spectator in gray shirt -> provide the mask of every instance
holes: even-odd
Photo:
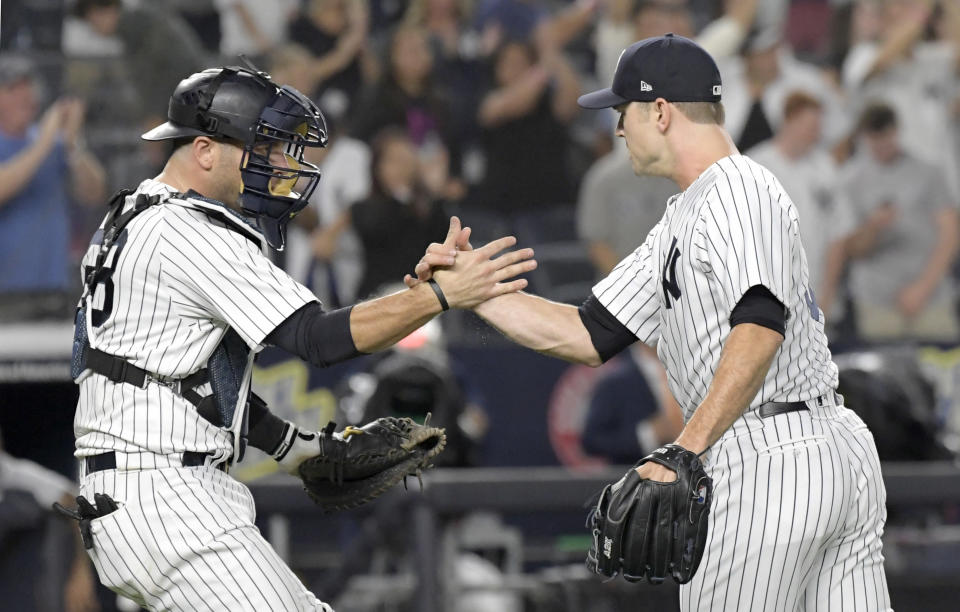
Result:
[[[617,263],[641,244],[663,215],[669,198],[680,191],[676,183],[667,178],[634,174],[629,157],[625,149],[617,147],[613,151],[596,161],[586,173],[581,185],[577,208],[577,231],[580,238],[588,247],[590,257],[597,271],[598,278],[606,275]]]
[[[865,151],[856,157],[845,170],[843,185],[851,204],[855,230],[846,239],[846,252],[850,260],[850,290],[860,336],[867,341],[916,340],[931,342],[955,342],[958,338],[954,282],[948,274],[960,243],[960,230],[956,202],[952,201],[942,170],[913,156],[900,146],[896,114],[890,106],[878,103],[866,107],[860,123]]]

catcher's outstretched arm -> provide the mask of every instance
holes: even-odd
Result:
[[[441,313],[442,307],[431,289],[426,284],[356,305],[351,312],[350,323],[351,334],[358,350],[365,353],[371,353],[388,348]]]

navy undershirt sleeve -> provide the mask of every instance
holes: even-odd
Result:
[[[310,302],[292,314],[267,336],[265,342],[283,349],[302,358],[317,367],[324,367],[361,355],[355,346],[350,327],[350,315],[352,306],[325,313],[318,302]]]
[[[753,323],[775,331],[781,335],[785,335],[785,328],[787,309],[764,285],[753,285],[742,297],[732,312],[729,319],[731,329],[741,323]]]
[[[590,336],[591,340],[601,359],[605,362],[628,346],[638,341],[638,337],[627,328],[611,313],[603,305],[592,293],[578,309],[580,317]]]

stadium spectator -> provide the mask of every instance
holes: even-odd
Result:
[[[144,3],[135,8],[125,6],[121,0],[78,0],[76,14],[87,24],[84,28],[73,30],[64,28],[63,51],[67,57],[83,57],[91,52],[85,32],[89,29],[96,33],[104,46],[110,40],[120,40],[121,54],[127,68],[127,78],[131,80],[138,98],[135,103],[141,121],[153,125],[166,116],[166,103],[169,93],[184,76],[203,68],[206,63],[206,57],[202,46],[192,29],[176,14],[164,12]]]
[[[772,137],[782,123],[785,98],[792,92],[800,90],[809,92],[821,101],[824,111],[824,133],[828,146],[832,146],[847,136],[848,124],[843,98],[819,68],[798,60],[784,42],[780,25],[757,32],[749,37],[741,54],[718,61],[723,81],[723,97],[726,114],[726,127],[740,150],[744,151]]]
[[[660,35],[671,31],[677,34],[693,38],[717,59],[735,54],[739,49],[758,16],[759,0],[734,0],[724,3],[724,9],[720,16],[706,24],[698,32],[690,0],[637,0],[637,6],[634,18],[637,40]]]
[[[486,159],[486,174],[480,187],[477,202],[482,207],[507,213],[538,208],[573,201],[573,184],[567,168],[568,135],[565,128],[578,112],[576,101],[580,91],[579,79],[559,48],[543,37],[539,50],[524,42],[507,42],[496,55],[493,63],[495,86],[482,100],[478,113]]]
[[[314,253],[321,261],[331,260],[340,236],[350,226],[356,231],[362,244],[364,267],[362,279],[357,290],[358,298],[373,295],[385,284],[394,283],[408,272],[409,263],[422,255],[422,245],[447,231],[448,219],[441,202],[446,176],[419,159],[415,143],[402,129],[388,126],[374,139],[371,162],[372,192],[368,198],[353,205],[334,222],[316,235],[314,241]]]
[[[819,100],[808,92],[796,91],[787,96],[783,112],[783,122],[774,138],[752,148],[745,153],[772,171],[780,180],[797,209],[801,237],[805,248],[812,287],[825,314],[837,313],[835,302],[843,266],[843,239],[849,231],[849,204],[843,196],[839,183],[839,172],[833,159],[821,146],[823,107]]]
[[[220,14],[215,4],[215,0],[160,0],[170,11],[175,12],[190,26],[203,46],[208,55],[216,55],[220,49],[221,33]]]
[[[342,116],[352,105],[364,82],[363,66],[369,26],[369,14],[365,0],[310,0],[302,8],[290,25],[290,40],[308,50],[315,60],[310,64],[314,83],[307,89],[300,90],[309,93],[326,112],[336,117]]]
[[[854,158],[844,170],[843,184],[855,221],[854,230],[845,243],[850,263],[850,291],[859,333],[867,341],[906,340],[912,339],[939,342],[951,342],[959,339],[954,284],[948,273],[960,245],[957,206],[947,187],[942,169],[917,158],[900,145],[897,116],[891,106],[880,103],[869,106],[863,113],[860,124],[865,150]]]
[[[221,36],[220,53],[230,63],[234,63],[238,54],[244,54],[256,58],[263,56],[286,40],[288,25],[299,5],[298,0],[272,0],[268,2],[261,0],[215,0],[215,4],[220,13]]]
[[[584,450],[591,454],[602,457],[615,464],[632,464],[665,443],[672,442],[683,428],[683,417],[679,406],[669,390],[665,371],[654,350],[641,343],[636,343],[612,361],[611,366],[596,383],[591,398],[581,439]]]
[[[434,57],[441,63],[456,62],[462,59],[474,60],[480,52],[479,40],[475,33],[469,29],[470,5],[466,0],[411,0],[404,16],[404,23],[409,26],[422,28],[427,32],[434,51]]]
[[[595,37],[595,49],[596,61],[594,69],[597,81],[602,83],[611,82],[622,50],[640,38],[635,37],[635,21],[633,17],[637,4],[641,4],[643,0],[610,0],[605,3],[597,19]]]
[[[323,177],[310,199],[310,210],[316,220],[316,227],[305,231],[303,227],[291,225],[288,235],[285,268],[294,278],[310,287],[325,306],[333,308],[356,302],[358,288],[363,272],[363,250],[356,232],[341,216],[354,204],[367,198],[371,190],[370,167],[370,149],[365,143],[344,133],[337,122],[327,119],[329,139],[327,147],[308,149],[306,159],[319,167]],[[315,250],[324,254],[323,258],[315,259]],[[336,227],[338,220],[344,226]]]
[[[525,40],[531,38],[536,27],[550,17],[541,0],[479,0],[474,15],[474,28],[481,33],[486,45],[491,49],[497,48],[506,41]]]
[[[856,42],[847,56],[843,66],[843,81],[856,107],[863,108],[868,101],[881,100],[890,105],[897,114],[902,146],[913,155],[938,166],[945,172],[954,198],[960,197],[960,173],[958,169],[958,153],[951,129],[943,129],[950,124],[958,83],[957,73],[960,66],[960,28],[947,27],[960,18],[957,2],[941,2],[942,10],[936,10],[937,3],[930,0],[885,0],[879,3],[860,0],[856,7]],[[944,37],[930,40],[926,35],[939,24]]]
[[[119,3],[95,0],[78,0],[71,14],[65,15],[62,33],[61,45],[65,55],[76,57],[121,57],[124,45],[111,26],[114,19],[114,5]]]
[[[452,101],[454,118],[458,121],[457,132],[463,134],[473,133],[476,123],[471,119],[475,116],[477,100],[482,92],[484,54],[487,50],[482,46],[480,36],[469,26],[472,15],[470,0],[411,0],[404,17],[404,25],[420,28],[427,32],[435,61],[435,78],[448,86],[453,94]]]
[[[628,154],[623,147],[618,147],[594,163],[585,175],[581,184],[577,208],[577,234],[588,247],[590,258],[596,269],[598,278],[605,276],[619,262],[636,248],[639,238],[646,236],[663,215],[669,198],[680,190],[671,179],[646,175],[635,176]]]
[[[426,162],[439,167],[446,167],[443,171],[449,178],[444,188],[447,199],[460,199],[463,194],[463,186],[457,178],[460,169],[458,136],[453,122],[449,92],[433,78],[434,60],[426,32],[420,28],[399,26],[393,34],[389,48],[387,71],[378,83],[365,95],[363,100],[351,113],[353,121],[348,130],[355,137],[370,143],[377,134],[386,127],[398,127],[405,131]]]
[[[287,84],[301,92],[312,92],[318,84],[319,78],[316,69],[316,63],[315,59],[308,49],[300,44],[291,42],[276,46],[266,57],[266,66],[274,82]],[[325,112],[325,116],[335,114]]]
[[[106,201],[104,171],[92,154],[86,149],[82,135],[85,108],[81,100],[66,98],[55,101],[36,122],[40,107],[38,78],[33,64],[21,56],[0,56],[0,293],[17,292],[65,292],[71,287],[69,272],[70,216],[72,199],[84,205],[101,205]],[[55,314],[38,312],[38,305],[34,303],[32,315]]]
[[[54,536],[50,531],[53,503],[57,502],[73,508],[76,485],[65,477],[29,460],[12,457],[0,447],[0,589],[4,609],[26,612],[55,609],[67,612],[94,612],[100,609],[96,596],[96,580],[90,563],[79,537],[79,533],[72,524],[68,526],[75,546],[71,549],[69,568],[62,592],[48,593],[50,576],[59,575],[56,568],[49,566],[59,559],[45,558],[41,551],[50,549],[43,545],[43,538]]]

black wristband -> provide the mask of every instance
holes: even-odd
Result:
[[[441,289],[436,281],[432,277],[426,281],[430,286],[434,292],[436,296],[439,301],[443,311],[449,310],[449,305]]]

